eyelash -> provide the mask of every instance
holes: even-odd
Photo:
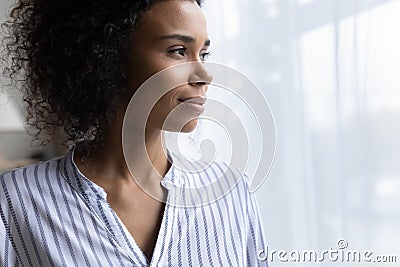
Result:
[[[184,52],[186,51],[186,48],[177,48],[179,49],[174,49],[170,51],[170,53],[175,54],[182,56],[184,56]],[[182,54],[178,53],[181,52],[182,52]]]
[[[174,49],[168,52],[172,53],[170,54],[175,54],[180,56],[184,56],[184,54],[187,49],[188,48],[177,48],[179,49]],[[211,55],[211,52],[205,52],[201,54],[200,53],[200,57],[202,61],[204,61],[208,59]]]
[[[205,60],[209,59],[209,57],[213,54],[210,52],[204,52],[202,55],[201,53],[202,61],[207,61]]]

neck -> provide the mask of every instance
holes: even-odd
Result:
[[[111,131],[107,132],[104,145],[94,153],[89,156],[86,161],[82,161],[81,155],[77,154],[75,160],[79,168],[84,175],[93,181],[104,187],[108,185],[112,186],[119,184],[129,183],[133,181],[132,178],[144,189],[157,195],[162,193],[160,186],[160,181],[165,175],[171,166],[164,151],[163,140],[163,133],[160,129],[149,128],[143,133],[132,131],[129,134],[129,144],[125,146],[125,156],[122,144],[122,129],[119,127],[110,127]],[[122,125],[122,123],[116,123],[116,125]]]

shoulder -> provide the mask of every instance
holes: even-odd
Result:
[[[249,179],[244,170],[225,162],[220,162],[214,161],[209,163],[201,161],[194,162],[186,162],[185,166],[180,166],[179,171],[179,179],[176,179],[181,182],[176,186],[183,188],[189,197],[194,199],[195,205],[202,205],[215,202],[224,198],[231,198],[244,200],[249,198],[250,194],[249,185]]]
[[[27,176],[31,176],[40,172],[47,172],[52,170],[55,169],[62,159],[63,158],[56,158],[48,161],[41,162],[33,164],[23,167],[13,169],[6,172],[0,175],[0,180],[1,182],[10,180],[11,179],[22,179],[22,178]]]
[[[191,161],[184,159],[180,159],[174,162],[175,168],[179,170],[180,174],[186,182],[193,186],[202,186],[216,182],[226,182],[233,183],[241,182],[240,184],[243,186],[247,186],[249,181],[248,177],[244,170],[242,170],[236,166],[225,162],[219,161],[206,162],[201,160],[197,161]]]
[[[61,158],[58,158],[47,161],[34,164],[24,167],[14,169],[0,175],[0,198],[2,201],[6,198],[12,197],[16,195],[22,196],[26,194],[26,191],[32,190],[35,191],[35,187],[39,186],[45,180],[55,176],[59,169],[59,165],[61,161]]]
[[[219,162],[215,161],[208,165],[207,172],[213,176],[214,180],[227,183],[232,185],[232,189],[249,191],[249,178],[245,170],[245,168],[241,168],[235,165],[225,162]]]

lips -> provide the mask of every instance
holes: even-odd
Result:
[[[190,98],[183,98],[178,100],[182,103],[188,103],[188,104],[190,103],[200,105],[204,105],[206,102],[206,98],[202,97],[194,97]]]
[[[203,113],[205,109],[204,105],[206,102],[206,98],[204,97],[191,97],[187,98],[182,98],[177,100],[186,108],[191,111],[195,113],[199,113],[199,114]]]

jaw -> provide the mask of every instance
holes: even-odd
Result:
[[[181,130],[181,132],[185,133],[189,133],[193,131],[197,127],[198,123],[198,118],[195,118],[193,119],[189,122],[185,124]]]

